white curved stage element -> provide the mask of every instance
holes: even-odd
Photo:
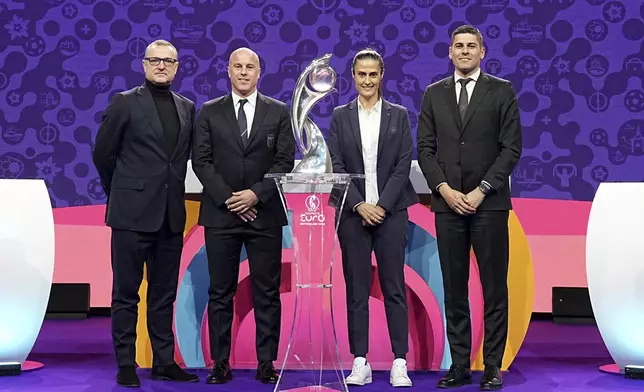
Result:
[[[40,330],[48,303],[53,278],[55,250],[53,213],[47,188],[43,180],[0,179],[0,363],[20,363],[24,368],[26,359],[32,349]]]
[[[644,365],[644,183],[601,183],[592,204],[587,230],[586,249],[586,261],[588,288],[595,318],[604,342],[608,349],[620,372],[628,365]]]

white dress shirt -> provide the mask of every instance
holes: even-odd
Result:
[[[379,99],[371,110],[365,109],[358,98],[358,111],[359,123],[362,146],[362,153],[365,172],[365,203],[377,204],[379,197],[377,175],[377,160],[381,115],[382,99]]]
[[[252,127],[256,105],[257,97],[257,89],[251,95],[245,98],[249,101],[244,105],[244,110],[246,117],[247,121],[248,133],[249,138]],[[233,91],[232,94],[234,106],[235,118],[238,119],[238,113],[240,105],[239,101],[243,98],[238,95]]]

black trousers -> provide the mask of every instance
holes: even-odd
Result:
[[[233,299],[237,289],[241,249],[245,245],[249,264],[256,330],[256,352],[258,361],[275,361],[277,356],[281,323],[281,308],[280,291],[282,252],[282,227],[259,230],[254,229],[249,226],[243,226],[238,228],[228,229],[205,228],[205,238],[210,278],[208,314],[211,360],[228,360],[230,356],[233,313]]]
[[[472,215],[462,216],[454,212],[436,213],[435,218],[438,248],[444,284],[447,328],[447,335],[450,346],[453,364],[469,367],[471,350],[471,325],[468,292],[470,249],[473,248],[478,264],[484,299],[485,338],[483,347],[484,365],[501,366],[507,338],[508,320],[508,292],[507,283],[509,256],[508,211],[479,211]]]
[[[404,209],[386,217],[381,225],[370,227],[362,226],[361,219],[358,215],[346,218],[339,225],[338,236],[342,252],[343,271],[346,285],[348,328],[350,351],[354,356],[365,357],[368,352],[369,334],[369,300],[371,289],[371,252],[375,253],[378,269],[378,275],[384,298],[385,309],[392,350],[395,357],[404,357],[408,351],[408,311],[406,289],[404,277],[404,263],[408,230],[408,212]]]
[[[112,320],[112,335],[118,366],[135,366],[135,351],[136,331],[139,297],[138,293],[143,277],[144,264],[147,264],[147,325],[153,352],[153,366],[162,366],[174,363],[173,305],[176,298],[180,262],[183,245],[183,233],[173,233],[169,228],[167,216],[159,231],[151,233],[112,229],[112,241],[111,245],[112,259],[113,283],[111,312]]]

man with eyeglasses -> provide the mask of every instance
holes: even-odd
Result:
[[[257,90],[260,71],[259,59],[256,53],[247,48],[239,48],[230,55],[228,73],[232,86],[232,92],[204,103],[195,123],[192,160],[194,171],[205,188],[198,223],[205,227],[205,239],[210,275],[208,315],[211,357],[216,363],[206,380],[210,384],[226,383],[232,379],[229,361],[231,350],[231,335],[233,316],[233,299],[237,289],[241,249],[245,247],[248,256],[256,329],[256,352],[258,363],[256,379],[264,383],[277,383],[278,376],[273,364],[277,357],[281,316],[280,288],[282,245],[282,229],[288,222],[274,181],[263,177],[268,173],[287,173],[293,169],[295,145],[288,108],[285,104],[261,94]]]
[[[139,387],[140,382],[135,369],[135,353],[138,295],[143,276],[144,262],[147,266],[147,324],[153,352],[152,379],[187,382],[196,382],[199,378],[182,370],[174,360],[173,307],[176,295],[186,216],[184,200],[184,184],[196,110],[193,102],[172,91],[170,87],[178,68],[178,50],[169,42],[159,39],[147,47],[143,63],[145,84],[115,95],[104,112],[96,139],[93,159],[107,196],[106,224],[112,228],[111,250],[113,279],[111,312],[112,318],[112,335],[118,368],[117,383],[127,387]]]

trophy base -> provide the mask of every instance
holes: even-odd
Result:
[[[310,156],[306,157],[297,164],[292,171],[292,173],[311,174],[322,174],[333,173],[332,164],[331,166],[330,156],[324,157]]]

